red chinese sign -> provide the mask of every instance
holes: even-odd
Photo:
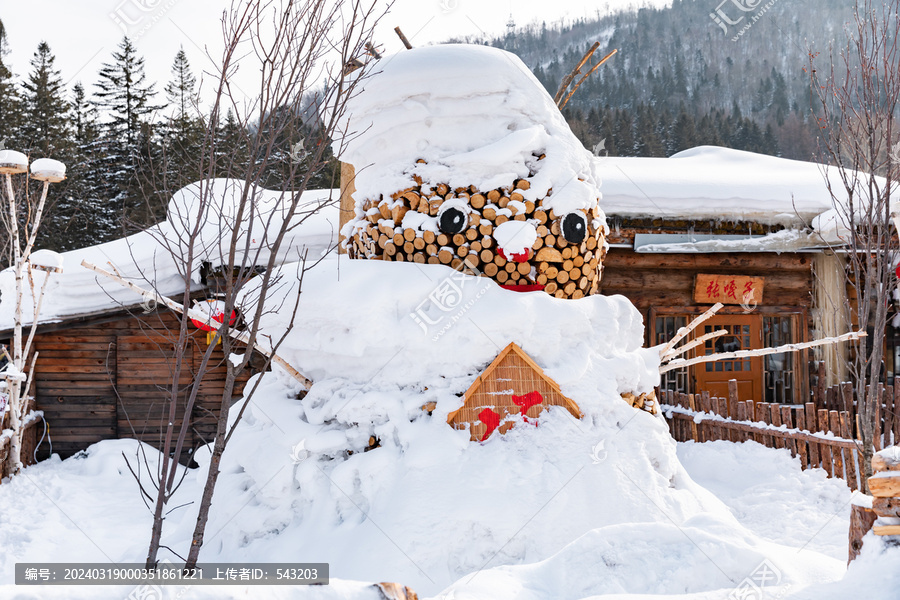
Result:
[[[716,303],[746,305],[754,307],[761,304],[763,296],[764,278],[736,275],[698,274],[695,281],[694,292],[694,302],[701,304],[712,304]]]

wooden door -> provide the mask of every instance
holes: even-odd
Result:
[[[761,357],[753,357],[718,361],[700,364],[694,367],[695,392],[707,391],[714,397],[728,397],[728,381],[735,378],[738,383],[738,393],[741,400],[763,400],[763,361]],[[695,332],[695,337],[723,329],[728,330],[728,334],[706,341],[704,345],[696,350],[698,355],[762,348],[762,337],[761,333],[762,319],[761,315],[720,315],[712,318],[703,324],[702,329]]]

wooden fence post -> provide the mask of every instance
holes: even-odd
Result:
[[[807,442],[804,440],[796,440],[797,449],[800,459],[802,469],[804,470],[809,467],[809,458],[807,448]],[[804,411],[802,407],[791,407],[794,414],[794,422],[796,427],[801,431],[805,429]]]
[[[698,430],[698,426],[694,420],[691,420],[690,424],[691,438],[696,441],[700,440],[699,439]],[[690,410],[696,412],[697,408],[696,407],[695,398],[695,394],[689,394],[688,397],[689,406]]]
[[[811,433],[818,431],[816,415],[816,409],[814,403],[807,403],[805,407],[805,421],[806,429]],[[809,442],[810,454],[810,467],[818,467],[820,463],[819,444],[814,442]]]
[[[856,457],[860,456],[857,451],[853,449],[849,449],[847,453],[845,462],[847,475],[847,480],[851,490],[859,489],[859,483],[857,480],[857,470],[855,464]],[[846,411],[841,411],[839,415],[841,431],[841,437],[847,439],[853,440],[850,417],[850,413]]]
[[[793,429],[794,427],[792,419],[792,414],[791,407],[787,406],[780,406],[781,414],[781,421],[783,425],[785,425],[787,429]],[[792,457],[796,457],[797,455],[796,440],[790,437],[785,438],[785,447],[790,450]]]
[[[701,393],[700,399],[702,412],[712,413],[711,400],[709,392],[704,390]],[[712,428],[710,422],[706,422],[701,425],[701,435],[703,441],[710,441],[713,439],[712,434]]]
[[[828,445],[823,443],[819,445],[822,462],[822,466],[825,470],[829,478],[833,477],[834,473],[832,461],[832,448]],[[829,428],[828,423],[828,409],[820,409],[817,411],[818,415],[818,430],[822,432],[827,432]]]
[[[842,456],[843,452],[842,448],[835,447],[833,450],[834,462],[834,475],[841,478],[847,479],[844,472],[844,462]],[[835,410],[831,410],[829,413],[829,417],[830,429],[834,435],[840,437],[841,430],[839,413]]]

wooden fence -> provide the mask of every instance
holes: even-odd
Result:
[[[786,405],[738,399],[736,380],[729,384],[729,398],[713,398],[706,392],[691,394],[663,391],[658,395],[663,413],[668,420],[672,436],[679,441],[695,440],[699,442],[721,440],[736,442],[753,440],[768,447],[790,449],[792,456],[799,457],[802,469],[823,468],[830,477],[841,477],[853,491],[860,488],[860,455],[855,438],[854,420],[850,411],[817,407],[816,401],[801,405]]]
[[[900,392],[900,385],[895,386],[878,384],[878,397],[875,435],[873,440],[876,451],[897,444],[900,440]],[[854,438],[858,438],[857,425],[857,405],[852,384],[848,383],[843,383],[826,389],[823,384],[815,387],[811,390],[811,401],[815,404],[817,409],[844,411],[849,412],[851,428]],[[820,364],[818,382],[824,382],[825,378],[824,369]]]

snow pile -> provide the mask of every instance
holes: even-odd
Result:
[[[840,175],[835,169],[815,163],[791,160],[712,146],[702,146],[680,152],[668,158],[600,157],[594,159],[604,181],[604,211],[619,216],[651,216],[655,218],[750,220],[763,223],[794,225],[805,225],[814,217],[833,208],[832,198],[826,184],[826,175],[840,195]]]
[[[377,599],[363,582],[398,581],[415,589],[421,597],[553,600],[624,594],[725,599],[763,564],[776,565],[780,580],[771,597],[841,576],[843,562],[837,555],[834,527],[824,528],[829,557],[821,555],[818,533],[846,503],[846,490],[815,472],[802,473],[785,451],[731,444],[689,447],[685,458],[690,469],[731,503],[736,514],[690,478],[662,419],[626,405],[619,393],[646,390],[657,381],[658,354],[642,348],[641,316],[624,298],[596,296],[562,301],[540,293],[509,293],[489,280],[465,277],[443,266],[371,261],[326,261],[305,275],[297,322],[278,352],[317,382],[299,401],[287,376],[266,374],[225,454],[201,561],[330,562],[333,584],[325,589],[266,589],[273,598]],[[119,452],[134,456],[134,442],[110,441],[93,446],[85,457],[39,464],[0,489],[0,539],[9,550],[0,565],[4,583],[10,581],[14,562],[82,560],[143,561],[149,532],[148,515]],[[559,407],[480,444],[446,424],[447,415],[462,404],[459,395],[510,340],[518,342],[586,413],[580,421]],[[206,468],[189,475],[171,503],[162,544],[177,550],[188,547]],[[41,598],[122,598],[128,589],[41,588]],[[216,588],[190,590],[199,598],[248,597],[260,589]],[[288,265],[273,307],[295,299],[294,266]],[[277,337],[289,317],[282,311],[265,315],[264,333]],[[786,546],[775,543],[778,519],[795,521]],[[437,302],[450,310],[433,312],[422,305]],[[428,402],[437,403],[431,415],[419,408]],[[201,449],[195,457],[203,464],[209,455]],[[365,452],[371,435],[379,445]]]
[[[475,45],[452,44],[417,48],[382,58],[369,78],[362,82],[363,90],[348,103],[348,118],[334,144],[335,153],[356,168],[354,199],[359,207],[365,199],[385,197],[418,184],[417,176],[427,190],[446,183],[451,189],[472,186],[485,191],[510,185],[517,178],[528,178],[532,187],[521,192],[525,200],[536,201],[543,198],[543,207],[560,215],[598,205],[600,179],[593,158],[572,133],[551,97],[517,56],[498,49]],[[358,208],[357,219],[365,217]]]
[[[40,249],[31,253],[28,258],[28,262],[35,268],[47,270],[59,270],[63,269],[64,259],[62,255],[54,251],[46,249]]]
[[[316,383],[301,401],[290,392],[291,380],[266,376],[224,458],[217,498],[223,499],[208,528],[218,535],[203,549],[203,559],[328,561],[334,578],[368,581],[400,581],[427,597],[452,585],[459,598],[579,598],[595,593],[695,593],[730,589],[764,560],[772,548],[737,523],[721,503],[691,481],[675,456],[675,446],[662,419],[626,405],[619,393],[648,391],[657,380],[658,353],[642,348],[641,315],[622,297],[593,296],[577,300],[559,300],[540,293],[520,294],[503,290],[492,281],[459,275],[447,267],[375,261],[342,262],[340,274],[331,260],[305,275],[296,326],[278,352]],[[580,422],[556,407],[542,414],[537,427],[524,423],[479,445],[446,424],[447,415],[461,405],[460,395],[509,341],[518,342],[586,415]],[[193,507],[174,512],[167,520],[166,546],[186,547],[195,518]],[[783,566],[786,580],[797,581],[805,575],[827,576],[810,558],[793,558]],[[440,317],[422,307],[448,295],[433,293],[449,283],[455,285],[453,307]],[[273,312],[266,315],[262,328],[276,339],[290,316]],[[284,285],[271,306],[292,304],[297,289]],[[430,401],[437,404],[431,416],[419,408]],[[379,440],[376,448],[366,451],[371,436]],[[285,267],[285,281],[293,283],[291,267]]]
[[[329,222],[330,211],[321,210],[333,204],[339,195],[329,190],[308,191],[300,200],[296,211],[291,211],[292,196],[285,192],[269,190],[236,179],[215,179],[192,184],[176,192],[168,205],[166,241],[176,255],[186,257],[193,247],[192,275],[198,276],[201,262],[209,262],[215,267],[229,262],[229,255],[234,229],[239,233],[235,241],[236,265],[265,265],[269,258],[269,250],[283,222],[289,220],[291,228],[282,244],[276,264],[296,261],[302,258],[302,252],[309,247],[327,249],[336,236],[336,224]],[[309,260],[319,259],[322,253],[310,253]],[[293,243],[298,236],[304,240],[302,244]]]
[[[135,306],[144,301],[139,295],[81,266],[83,260],[109,270],[112,264],[124,278],[146,288],[152,287],[164,295],[183,294],[185,283],[184,244],[190,237],[185,221],[173,218],[173,223],[165,222],[142,232],[117,240],[82,249],[51,255],[41,251],[32,254],[32,264],[62,268],[62,273],[34,273],[35,289],[39,290],[44,277],[49,277],[40,317],[41,322],[57,321],[75,315],[82,316],[126,306]],[[285,238],[279,260],[296,260],[307,250],[311,259],[317,259],[335,246],[339,219],[336,207],[328,207],[308,218]],[[255,235],[260,231],[258,223],[283,217],[274,193],[257,190],[260,201],[253,216],[258,228],[246,230],[252,235],[242,238],[244,252],[250,252],[249,258],[267,259],[268,255],[260,249],[266,237]],[[15,308],[15,280],[12,268],[0,272],[0,330],[12,328]],[[214,261],[222,255],[217,244],[214,249],[207,242],[219,226],[211,216],[206,221],[197,242],[198,246],[210,250],[204,254],[197,253],[190,275],[193,289],[200,289],[200,263],[204,260]],[[306,212],[337,196],[336,190],[315,190],[306,192],[301,200],[301,210],[293,217],[296,221]],[[189,200],[196,197],[196,183],[176,193],[172,205],[185,208],[173,209],[177,215],[188,215],[187,208],[193,206]],[[216,194],[221,182],[223,204],[233,206],[233,195],[237,185],[226,180],[216,180]],[[32,319],[33,301],[27,279],[24,289],[23,322],[28,325]]]

